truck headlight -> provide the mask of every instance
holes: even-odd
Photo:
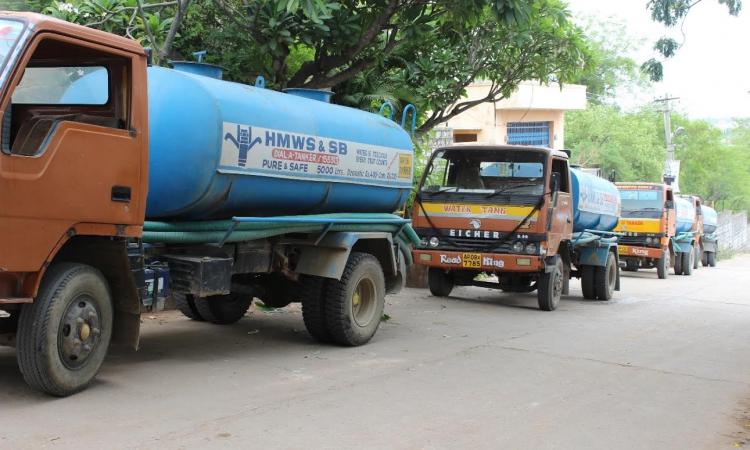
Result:
[[[420,242],[420,247],[424,248],[428,247],[428,240],[426,238],[422,238]]]
[[[525,247],[525,252],[528,254],[535,254],[537,250],[537,248],[536,244],[532,243],[528,243]]]
[[[512,247],[512,251],[515,253],[522,253],[524,249],[524,243],[521,241],[517,241],[513,243]]]
[[[439,245],[439,239],[436,237],[431,237],[429,240],[429,246],[433,248],[437,248]]]

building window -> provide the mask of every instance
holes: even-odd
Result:
[[[526,145],[550,147],[550,122],[511,122],[507,124],[507,143],[513,145]]]
[[[477,133],[455,133],[454,136],[454,142],[457,143],[476,142],[478,141],[478,137]]]

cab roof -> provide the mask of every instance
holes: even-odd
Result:
[[[34,32],[47,31],[89,41],[141,55],[145,55],[145,50],[140,44],[133,40],[106,32],[86,27],[68,22],[52,17],[36,13],[26,12],[0,11],[0,18],[17,19],[26,23]]]
[[[545,147],[518,145],[505,145],[487,144],[472,142],[470,143],[457,143],[447,146],[438,148],[434,151],[443,150],[465,150],[480,151],[525,150],[537,152],[542,152],[554,156],[569,159],[568,154],[562,151]]]

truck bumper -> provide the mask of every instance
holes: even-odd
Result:
[[[540,272],[545,266],[543,257],[535,255],[507,254],[429,250],[413,250],[414,263],[416,264],[445,269],[454,269],[496,272]]]
[[[645,258],[660,259],[662,256],[663,249],[650,247],[638,246],[618,245],[618,252],[621,257],[638,257]]]

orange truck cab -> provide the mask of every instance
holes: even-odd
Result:
[[[581,278],[584,298],[608,300],[619,286],[616,238],[592,232],[578,233],[574,240],[574,199],[573,178],[566,153],[548,148],[513,146],[486,146],[471,144],[446,147],[434,151],[420,183],[413,208],[413,225],[421,239],[421,245],[413,251],[414,263],[428,267],[428,283],[433,296],[449,296],[454,286],[468,285],[499,289],[508,292],[537,292],[538,305],[541,310],[553,310],[558,306],[561,295],[568,292],[568,279],[573,276]],[[619,202],[615,187],[610,186],[614,194],[609,194],[615,214],[619,214]],[[491,282],[477,277],[482,273],[497,276],[497,282]],[[604,199],[600,192],[591,192],[591,198]]]
[[[662,183],[616,182],[622,201],[622,216],[615,231],[622,233],[619,242],[620,261],[624,270],[633,272],[640,269],[656,268],[658,278],[663,279],[667,277],[672,251],[672,240],[675,236],[676,218],[674,199],[674,194],[671,186]]]

